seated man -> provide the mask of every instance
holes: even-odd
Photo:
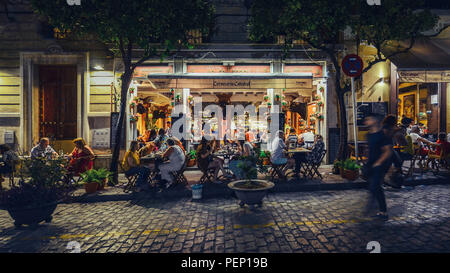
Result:
[[[122,162],[122,167],[125,172],[126,176],[138,175],[138,178],[136,182],[137,190],[138,191],[145,188],[146,182],[150,173],[150,169],[140,165],[140,161],[138,151],[137,152],[138,146],[138,141],[132,141],[130,145],[130,149],[126,153]]]
[[[315,136],[311,129],[306,129],[306,132],[301,135],[301,140],[304,144],[304,147],[309,149],[310,148],[311,148],[314,142]]]
[[[41,138],[39,144],[32,148],[31,153],[31,157],[32,159],[40,157],[50,159],[56,156],[57,156],[57,154],[53,148],[49,145],[49,139],[47,138]]]
[[[167,149],[167,145],[166,142],[168,138],[164,129],[162,128],[161,128],[158,133],[158,135],[155,139],[154,142],[155,144],[158,148],[158,150],[164,151]]]
[[[283,140],[284,138],[284,134],[282,131],[278,131],[276,136],[275,137],[272,142],[271,148],[272,148],[271,160],[272,164],[277,165],[282,165],[286,164],[285,168],[283,168],[282,173],[283,171],[283,175],[285,175],[286,170],[290,168],[294,165],[294,160],[291,158],[288,159],[284,154],[285,149],[286,151],[286,146]]]
[[[159,167],[161,174],[161,179],[166,181],[166,188],[170,187],[173,183],[174,178],[172,177],[171,172],[177,171],[181,169],[184,163],[185,159],[185,155],[183,151],[180,146],[176,145],[174,140],[170,137],[167,141],[168,149],[164,152],[163,158],[170,160],[162,164]]]
[[[447,141],[446,136],[444,132],[440,132],[442,133],[439,133],[438,139],[436,143],[431,143],[430,145],[435,147],[434,152],[434,153],[428,155],[430,156],[428,157],[426,166],[428,166],[428,164],[431,160],[436,159],[444,158],[444,159],[449,156],[450,152],[450,142]]]
[[[0,162],[0,190],[1,188],[1,184],[4,180],[2,176],[4,174],[9,174],[13,172],[15,164],[19,161],[19,158],[17,154],[12,150],[11,150],[9,146],[5,144],[1,144],[3,145],[0,145],[0,153],[2,156],[2,158]]]
[[[296,136],[296,132],[294,128],[291,128],[288,136],[286,140],[287,145],[289,148],[293,148],[293,149],[297,147],[298,141],[299,140],[297,134]]]

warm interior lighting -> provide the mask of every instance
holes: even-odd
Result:
[[[104,67],[100,65],[97,65],[93,67],[95,70],[104,70]]]

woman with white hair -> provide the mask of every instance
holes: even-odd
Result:
[[[163,156],[163,158],[166,158],[170,161],[160,165],[159,167],[161,174],[161,179],[167,181],[166,188],[170,187],[173,183],[174,178],[172,177],[171,172],[178,171],[181,169],[184,164],[185,159],[185,155],[183,151],[178,144],[176,146],[174,139],[170,138],[167,141],[168,147]]]
[[[291,158],[288,159],[283,152],[287,149],[286,145],[284,141],[284,135],[283,131],[277,131],[277,133],[271,144],[272,151],[271,154],[271,160],[272,164],[277,165],[284,165],[286,164],[285,168],[283,168],[283,174],[285,175],[286,170],[290,168],[292,168],[295,163],[295,161]]]

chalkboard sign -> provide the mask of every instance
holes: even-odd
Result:
[[[119,112],[111,112],[110,125],[110,147],[111,149],[114,147],[115,143],[115,137],[118,130]],[[121,144],[121,148],[125,148],[125,126],[123,123],[122,129]]]
[[[357,105],[358,109],[357,110],[357,126],[364,126],[364,120],[370,113],[374,113],[382,115],[383,117],[387,116],[388,112],[388,103],[386,102],[358,102]]]

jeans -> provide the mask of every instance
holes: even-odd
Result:
[[[136,186],[141,187],[145,185],[148,179],[148,177],[150,174],[150,169],[145,167],[135,167],[131,168],[127,171],[124,173],[128,176],[135,175],[137,174],[138,175],[138,179],[136,181]]]
[[[373,198],[377,201],[379,206],[379,210],[382,212],[387,212],[386,203],[384,192],[382,186],[383,179],[387,171],[387,167],[379,166],[374,168],[370,169],[370,174],[368,178],[369,186],[369,190],[371,193]],[[369,204],[371,201],[373,200],[369,200]]]

